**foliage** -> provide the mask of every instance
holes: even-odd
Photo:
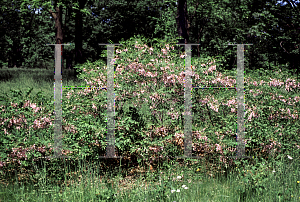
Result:
[[[143,152],[149,145],[163,146],[160,141],[170,139],[171,136],[167,136],[157,142],[153,140],[150,144],[145,141],[146,136],[145,131],[152,127],[160,127],[173,132],[180,132],[179,128],[183,126],[179,120],[167,118],[165,114],[183,113],[182,105],[184,100],[181,84],[172,83],[171,79],[168,84],[158,83],[150,89],[143,91],[143,83],[151,84],[152,80],[151,73],[157,73],[157,82],[170,77],[174,72],[180,81],[180,76],[183,71],[183,63],[177,59],[171,58],[177,54],[170,49],[174,44],[169,44],[170,53],[167,54],[167,58],[174,62],[171,69],[168,69],[164,74],[161,70],[169,66],[167,61],[161,63],[156,59],[162,56],[162,54],[158,54],[161,47],[168,47],[165,42],[153,43],[153,50],[150,49],[150,55],[145,52],[139,44],[146,39],[141,39],[135,38],[130,41],[121,41],[127,51],[119,52],[119,56],[115,58],[117,65],[115,83],[120,87],[116,89],[116,100],[119,107],[116,108],[117,127],[121,129],[116,131],[116,146],[121,152],[140,153],[137,149],[140,148]],[[67,125],[64,125],[69,132],[67,132],[64,140],[68,146],[66,149],[70,150],[70,155],[89,156],[96,157],[93,149],[104,146],[106,141],[106,113],[104,108],[106,101],[106,95],[104,89],[86,89],[82,92],[77,90],[71,90],[63,100],[65,112],[64,115],[64,120],[70,120]],[[289,141],[297,139],[297,137],[293,127],[289,129],[289,124],[297,124],[296,120],[286,120],[278,118],[286,126],[284,132],[290,134],[288,138],[275,137],[273,131],[264,131],[264,125],[265,121],[271,119],[265,115],[270,114],[276,111],[280,111],[282,106],[275,100],[268,103],[268,105],[261,105],[257,110],[261,113],[252,112],[251,102],[256,103],[267,96],[271,99],[272,95],[272,88],[261,86],[265,94],[259,94],[253,97],[249,94],[255,89],[253,85],[250,91],[246,92],[246,108],[248,116],[248,121],[246,127],[247,134],[251,134],[251,140],[248,145],[252,145],[257,148],[257,142],[267,142],[267,140],[281,140],[283,144],[281,148],[286,150],[286,145]],[[234,131],[234,115],[228,119],[223,115],[232,113],[231,107],[221,106],[220,103],[227,102],[225,98],[233,99],[235,96],[232,91],[225,94],[219,93],[215,93],[214,99],[218,100],[219,109],[223,114],[220,119],[218,114],[214,110],[210,111],[203,110],[203,106],[208,109],[208,104],[197,105],[194,101],[193,108],[196,118],[198,113],[203,115],[195,119],[195,130],[207,128],[203,121],[209,121],[212,128],[206,129],[208,136],[216,141],[214,128],[217,122],[221,120],[219,133],[226,133]],[[106,75],[105,66],[101,60],[97,63],[87,63],[82,66],[76,66],[82,70],[82,72],[79,77],[84,78],[88,85],[97,86],[104,86],[106,82]],[[14,105],[21,107],[27,104],[22,97],[26,97],[31,93],[28,90],[23,96],[20,91],[12,91],[14,99],[10,100],[7,99],[8,95],[2,98],[5,100],[4,106],[8,106],[8,111],[12,111]],[[143,69],[137,76],[129,73],[137,64],[131,62],[137,59],[137,55],[144,66],[150,62],[157,62],[150,71],[147,75],[142,73]],[[30,146],[31,142],[36,140],[38,134],[46,139],[51,139],[51,125],[45,133],[41,133],[41,129],[33,130],[26,146]],[[159,98],[159,102],[155,101],[156,114],[148,110],[152,105],[139,103],[141,99],[145,101],[149,96]],[[19,143],[15,143],[9,138],[13,138],[10,135],[2,137],[5,141],[2,149],[19,147]],[[195,84],[205,78],[208,79],[214,77],[204,75],[201,71],[206,70],[198,67],[194,78]],[[200,90],[194,90],[195,101],[204,101],[209,94]],[[34,121],[34,117],[25,115],[21,119],[28,119],[28,125],[32,124],[38,126],[38,122]],[[18,133],[21,139],[26,133],[16,130],[6,129],[6,133]],[[49,109],[51,105],[41,105],[41,110],[49,114]],[[252,123],[251,118],[254,115],[263,119],[258,121]],[[230,145],[231,136],[227,136],[223,141]],[[42,119],[46,127],[50,122],[50,118]],[[276,129],[278,121],[269,122]],[[46,103],[46,100],[38,100],[37,105],[40,103]],[[133,50],[128,47],[133,47],[141,49],[139,51]],[[290,108],[290,113],[293,114],[296,108]],[[194,60],[195,64],[203,64],[202,62]],[[3,120],[13,115],[4,115]],[[138,83],[133,85],[130,81],[138,81]],[[179,97],[172,102],[172,98],[179,95]],[[152,154],[144,154],[146,159]],[[96,119],[96,121],[91,122],[91,119]],[[38,106],[33,106],[34,108],[39,109]],[[14,117],[20,116],[15,113]],[[81,94],[85,95],[83,100]],[[170,154],[164,153],[166,157]],[[210,104],[212,110],[214,106]],[[8,123],[10,128],[12,123]],[[139,95],[139,92],[145,92]],[[10,102],[14,103],[9,106]],[[261,127],[260,131],[256,130]],[[94,138],[98,136],[98,140]],[[131,144],[135,144],[134,148]]]
[[[186,2],[188,6],[190,43],[200,43],[200,55],[208,55],[213,56],[222,55],[224,67],[229,70],[236,62],[236,49],[228,45],[228,42],[254,44],[250,46],[245,46],[245,67],[251,69],[267,68],[272,69],[271,63],[284,64],[289,63],[290,68],[295,68],[299,63],[297,55],[299,50],[298,41],[299,29],[298,12],[299,8],[295,2],[287,4],[283,6],[274,2],[251,1],[231,2],[225,1],[221,3],[213,1],[201,2],[190,0]],[[61,4],[65,10],[71,10],[73,15],[77,9],[86,14],[83,18],[83,53],[85,60],[94,61],[101,59],[100,53],[107,48],[97,43],[105,43],[110,39],[114,41],[127,40],[135,34],[141,34],[148,38],[157,38],[169,40],[177,36],[175,19],[177,10],[175,0],[154,2],[142,1],[126,3],[125,1],[88,1],[85,8],[79,10],[77,1],[67,2],[63,1]],[[52,48],[45,43],[54,44],[54,22],[49,17],[48,9],[52,6],[49,2],[37,1],[24,1],[20,4],[15,3],[15,9],[19,9],[20,13],[10,7],[9,2],[2,2],[1,8],[5,15],[1,16],[3,22],[0,26],[2,27],[1,42],[4,46],[4,52],[0,58],[2,65],[6,64],[10,67],[14,65],[26,67],[37,66],[35,67],[48,66],[53,62]],[[75,22],[73,17],[68,18],[67,14],[63,12],[65,43],[74,43],[75,37]],[[34,8],[43,7],[39,14],[34,14]],[[70,48],[63,54],[74,54]],[[31,9],[27,8],[27,4],[31,4]],[[193,46],[193,55],[197,54]],[[20,20],[14,20],[15,15]],[[292,3],[296,4],[293,8]]]
[[[173,159],[177,156],[182,155],[184,137],[180,137],[184,128],[182,115],[183,111],[184,53],[179,60],[175,49],[176,39],[170,42],[157,40],[153,41],[137,36],[126,41],[120,41],[123,49],[117,49],[114,60],[115,64],[115,98],[116,104],[115,145],[119,155],[127,159],[135,156],[138,163],[149,161],[153,165],[160,160],[165,164],[166,158]],[[245,102],[246,155],[255,157],[254,162],[249,161],[249,166],[259,165],[254,168],[249,167],[255,175],[247,174],[243,177],[242,173],[238,176],[246,182],[244,190],[254,189],[260,194],[265,188],[267,175],[265,166],[259,166],[262,161],[275,162],[286,155],[295,156],[300,155],[296,145],[299,140],[299,125],[297,113],[299,109],[299,83],[290,76],[288,71],[277,67],[273,72],[261,69],[257,71],[245,71]],[[42,92],[32,97],[32,87],[26,91],[13,90],[1,98],[1,108],[2,112],[0,117],[1,143],[0,147],[2,174],[6,174],[13,170],[29,169],[35,165],[40,157],[51,156],[53,152],[52,142],[53,120],[53,101],[46,99]],[[106,143],[106,103],[107,98],[105,90],[107,66],[101,60],[93,63],[89,62],[75,67],[80,73],[79,78],[85,81],[91,88],[82,90],[78,89],[64,91],[62,105],[63,109],[63,121],[64,147],[63,154],[78,159],[87,158],[95,161],[104,154]],[[193,155],[199,155],[208,161],[215,158],[214,167],[220,166],[230,168],[236,166],[241,170],[240,160],[231,161],[223,157],[235,155],[230,148],[235,146],[235,93],[229,90],[221,89],[193,89],[193,96]],[[226,76],[236,76],[236,71],[218,72],[212,58],[192,59],[193,86],[213,85],[218,86],[233,86],[235,81]],[[56,166],[63,166],[62,161],[45,159],[48,164],[47,171],[63,181],[63,173]],[[112,197],[115,192],[109,191],[102,197]],[[152,44],[148,48],[145,44]],[[288,75],[287,79],[281,76]],[[92,88],[97,86],[103,88]],[[242,191],[241,195],[247,193]]]
[[[248,162],[224,160],[224,156],[234,155],[233,151],[228,149],[235,146],[235,119],[234,104],[225,104],[235,98],[234,92],[221,89],[193,89],[193,132],[194,155],[202,155],[207,160],[209,156],[219,160],[213,163],[214,168],[220,165],[226,168],[238,167],[236,176],[241,180],[239,196],[268,193],[271,163],[278,164],[288,155],[295,157],[299,156],[299,116],[299,83],[280,65],[290,61],[290,68],[297,67],[294,59],[299,58],[298,37],[299,7],[281,6],[260,1],[248,1],[216,3],[212,1],[202,2],[188,1],[188,11],[190,18],[190,43],[201,43],[200,58],[192,58],[193,71],[198,75],[193,76],[193,84],[203,85],[204,80],[214,81],[215,74],[221,82],[227,75],[234,76],[237,74],[227,66],[235,63],[236,47],[227,46],[228,42],[243,43],[253,43],[253,46],[245,46],[246,77],[245,82],[245,101],[246,155],[256,157]],[[114,1],[104,2],[96,1],[93,9],[87,8],[81,10],[89,15],[84,16],[83,34],[87,63],[77,66],[81,79],[86,81],[88,85],[97,86],[106,84],[106,63],[98,59],[106,47],[97,45],[110,39],[123,45],[115,60],[117,64],[115,81],[116,85],[116,134],[115,145],[119,153],[127,159],[137,157],[138,164],[146,159],[153,165],[163,156],[173,159],[183,153],[183,138],[179,136],[183,131],[183,85],[180,73],[184,72],[184,63],[171,48],[177,41],[175,28],[176,1],[152,2],[141,1],[137,4],[127,4],[122,1]],[[24,91],[14,90],[1,96],[0,135],[0,164],[2,177],[14,172],[29,171],[45,157],[53,154],[52,135],[54,119],[53,104],[42,91],[34,97],[30,88]],[[40,5],[38,1],[33,1],[32,9],[44,4],[44,8],[38,15],[27,8],[28,1],[24,1],[21,5],[17,3],[11,8],[10,2],[1,2],[1,11],[5,14],[0,16],[1,44],[4,44],[4,52],[1,56],[2,64],[10,66],[21,64],[25,67],[48,67],[53,64],[51,47],[43,44],[54,42],[53,23],[48,15],[49,1]],[[63,121],[64,147],[63,154],[75,158],[85,157],[94,160],[105,153],[106,139],[106,94],[105,89],[72,90],[63,95],[64,117]],[[43,159],[47,169],[47,178],[63,181],[64,175],[63,171],[64,164],[59,160]],[[66,43],[75,41],[74,19],[70,18],[65,24]],[[278,191],[270,201],[283,200],[291,201],[291,188],[282,191]],[[203,71],[210,69],[209,65],[202,68],[202,64],[208,64],[213,60],[217,61],[218,69],[225,75],[218,77],[219,73],[212,71],[207,74]],[[97,196],[105,200],[109,197],[113,199],[116,192],[108,187],[108,191]],[[78,7],[76,1],[62,3],[65,8]],[[163,186],[157,189],[162,196],[168,198]],[[160,60],[164,53],[168,43],[170,50],[164,59]],[[41,178],[34,174],[29,176],[37,181]],[[154,48],[149,56],[149,49],[144,44]],[[66,48],[67,52],[72,51],[74,45]],[[142,69],[147,70],[148,76],[139,71]],[[139,38],[135,33],[152,39]],[[145,64],[154,63],[153,69]],[[129,72],[137,66],[140,67],[134,72]],[[145,102],[152,95],[153,101]],[[149,77],[156,72],[158,77]],[[112,22],[102,23],[109,18]],[[215,85],[224,84],[216,81]],[[146,86],[141,82],[149,82]],[[175,188],[168,184],[168,188]],[[92,16],[96,13],[98,17]]]

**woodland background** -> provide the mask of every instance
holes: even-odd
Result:
[[[286,64],[289,69],[296,69],[298,74],[299,64],[299,37],[300,33],[299,14],[300,9],[297,1],[288,0],[282,1],[242,0],[225,0],[221,1],[211,0],[202,1],[196,0],[159,0],[155,1],[143,0],[83,0],[59,1],[29,0],[15,1],[9,0],[0,2],[1,13],[0,18],[0,44],[1,48],[0,61],[0,67],[37,68],[54,68],[54,46],[46,46],[45,44],[73,43],[69,46],[63,46],[63,61],[62,68],[72,69],[76,64],[82,64],[88,60],[93,61],[101,59],[106,60],[102,53],[107,48],[97,43],[117,42],[122,38],[126,40],[135,35],[139,34],[151,39],[164,39],[177,38],[180,43],[198,43],[200,46],[192,46],[192,57],[207,56],[222,56],[224,60],[223,65],[228,69],[236,68],[236,46],[228,46],[228,42],[235,43],[254,44],[251,46],[245,45],[245,68],[255,69],[259,68],[270,69],[273,65]],[[182,51],[185,46],[178,46]]]

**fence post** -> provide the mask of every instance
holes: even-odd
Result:
[[[62,54],[61,47],[63,45],[71,45],[69,44],[45,44],[48,45],[55,45],[55,69],[54,74],[55,72],[54,79],[55,83],[54,88],[54,109],[55,113],[54,136],[54,156],[46,156],[49,158],[71,158],[67,156],[62,156],[62,111],[61,107],[62,95],[62,76],[61,65],[62,61],[61,58]]]
[[[238,106],[237,113],[237,137],[236,135],[237,140],[237,144],[236,157],[230,157],[233,158],[239,159],[244,158],[252,158],[248,156],[245,156],[245,144],[244,139],[245,133],[244,118],[245,114],[244,109],[245,111],[244,88],[244,45],[254,45],[252,44],[227,44],[230,45],[237,45],[237,76],[236,80],[237,88],[237,102]]]
[[[185,59],[185,88],[184,99],[185,97],[184,106],[185,110],[184,117],[184,156],[180,157],[181,156],[176,156],[176,158],[200,158],[202,157],[196,156],[192,156],[192,114],[191,116],[192,109],[191,92],[192,88],[191,77],[192,73],[191,66],[191,45],[200,45],[198,44],[190,44],[178,43],[178,45],[185,45],[186,56]]]
[[[114,45],[123,45],[121,44],[98,44],[101,45],[107,45],[107,97],[108,101],[107,118],[107,143],[106,156],[101,156],[98,158],[123,158],[120,156],[115,156],[115,146],[114,131],[115,125],[114,116],[115,112],[114,103],[114,68],[112,64],[114,56]],[[227,44],[230,45],[237,45],[237,80],[237,101],[238,105],[237,136],[237,154],[234,158],[250,158],[245,156],[245,145],[243,144],[244,136],[244,95],[242,89],[244,90],[244,45],[253,45],[251,44]],[[187,56],[185,62],[186,71],[185,72],[185,116],[184,129],[185,133],[184,150],[184,156],[182,157],[177,156],[176,158],[202,158],[197,156],[192,156],[192,118],[191,113],[192,109],[191,92],[192,86],[191,79],[192,72],[191,67],[191,45],[200,45],[198,44],[183,44],[179,43],[178,45],[185,45],[185,48]],[[60,80],[60,83],[55,81],[54,95],[55,93],[54,100],[56,97],[55,108],[55,136],[56,134],[55,143],[55,158],[65,158],[67,157],[62,157],[59,151],[62,145],[61,141],[62,137],[62,113],[61,109],[62,89],[61,60],[61,45],[71,45],[69,44],[46,44],[49,45],[55,45],[55,74],[54,78],[56,81]],[[204,86],[199,88],[205,88]],[[59,92],[61,93],[59,97]],[[200,87],[192,87],[196,88]]]
[[[123,158],[120,156],[116,156],[115,153],[115,138],[114,134],[115,126],[115,121],[114,119],[115,111],[114,102],[115,104],[114,93],[114,67],[112,63],[114,63],[115,62],[111,60],[114,58],[114,45],[123,45],[121,44],[98,44],[101,45],[107,45],[107,141],[106,156],[101,156],[98,158]]]
[[[229,158],[251,158],[245,155],[244,132],[245,129],[244,124],[244,111],[245,107],[244,100],[244,45],[253,45],[251,44],[237,44],[237,78],[236,80],[237,84],[237,101],[238,105],[237,116],[237,151],[236,156]],[[190,77],[192,72],[191,67],[191,45],[199,45],[197,44],[181,44],[181,43],[177,45],[185,45],[186,54],[185,65],[185,113],[184,136],[184,156],[178,156],[175,158],[200,158],[202,157],[192,156],[192,124],[191,109],[192,105],[191,98],[191,90],[192,86]],[[209,87],[192,87],[195,88],[211,88]],[[227,44],[230,45],[236,45],[236,44]],[[217,88],[223,88],[222,86]]]

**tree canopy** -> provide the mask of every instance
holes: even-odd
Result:
[[[93,61],[100,59],[102,51],[106,49],[105,45],[100,47],[97,43],[106,43],[110,40],[116,43],[122,39],[127,39],[139,34],[151,39],[157,38],[162,39],[172,39],[180,37],[179,42],[196,43],[201,45],[193,47],[192,55],[196,57],[203,56],[223,56],[225,68],[233,68],[236,63],[236,46],[228,46],[229,42],[236,43],[253,44],[253,46],[245,46],[245,66],[252,69],[261,68],[270,68],[270,63],[283,64],[289,63],[291,68],[299,68],[299,38],[300,30],[298,1],[286,0],[280,4],[273,0],[266,1],[258,0],[228,0],[218,1],[212,0],[199,2],[198,0],[162,0],[158,1],[142,0],[98,0],[94,1],[88,0],[81,1],[77,0],[68,1],[64,0],[47,1],[41,0],[30,0],[17,1],[11,0],[0,3],[1,10],[0,21],[0,42],[1,48],[0,63],[8,66],[27,67],[37,67],[53,65],[53,48],[44,44],[72,43],[72,45],[63,47],[63,57],[67,62],[67,68],[75,64],[84,62],[88,60]]]

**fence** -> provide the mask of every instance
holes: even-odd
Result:
[[[237,116],[237,151],[236,156],[229,157],[238,159],[245,158],[250,158],[245,155],[244,132],[245,131],[244,122],[245,109],[244,96],[244,45],[253,45],[251,44],[227,44],[230,45],[237,45],[237,75],[236,79],[237,87],[214,87],[217,88],[231,88],[237,90],[237,101],[238,105]],[[114,58],[114,46],[123,44],[98,44],[101,45],[107,45],[107,102],[108,100],[107,109],[107,141],[106,156],[102,156],[99,158],[123,158],[120,156],[115,156],[115,147],[114,130],[115,126],[114,117],[115,112],[114,105],[114,68],[110,61]],[[45,44],[48,45],[55,45],[55,73],[54,78],[55,82],[54,91],[54,105],[55,113],[54,136],[55,141],[54,144],[54,156],[47,156],[51,158],[69,158],[71,157],[61,155],[62,141],[62,112],[61,108],[62,90],[61,59],[61,45],[71,45],[69,44]],[[201,158],[196,156],[192,156],[192,136],[191,95],[192,86],[191,79],[192,72],[191,67],[191,45],[200,45],[198,44],[182,44],[180,43],[176,45],[185,45],[186,54],[187,54],[185,62],[186,69],[185,70],[185,92],[184,96],[185,102],[184,106],[185,108],[184,138],[184,156],[178,156],[175,158]],[[195,88],[213,88],[211,87],[192,87]],[[73,88],[80,88],[78,87],[70,87]],[[63,86],[69,88],[68,86]]]

